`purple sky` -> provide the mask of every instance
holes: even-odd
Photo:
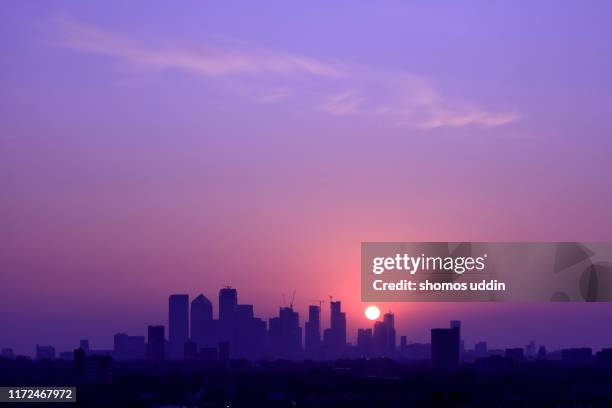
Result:
[[[85,336],[98,348],[110,347],[115,331],[144,334],[147,323],[165,323],[167,298],[171,292],[204,293],[213,300],[224,283],[238,288],[240,302],[255,303],[256,315],[269,318],[296,287],[296,305],[303,321],[307,305],[331,295],[342,300],[349,315],[350,336],[365,323],[359,298],[359,250],[361,241],[515,241],[612,241],[611,137],[612,125],[612,2],[475,2],[460,5],[450,2],[279,2],[183,2],[179,8],[168,2],[27,2],[14,0],[0,3],[0,345],[31,354],[36,343],[56,345],[59,350],[69,349]],[[426,341],[429,328],[462,318],[467,345],[485,338],[494,346],[525,345],[531,338],[553,347],[577,345],[612,346],[612,304],[391,304],[400,332],[413,341]]]

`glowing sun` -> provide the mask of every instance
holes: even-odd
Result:
[[[379,308],[377,306],[371,305],[365,309],[364,313],[366,318],[370,320],[375,320],[379,318],[381,313]]]

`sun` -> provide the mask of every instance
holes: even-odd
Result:
[[[364,310],[365,317],[370,320],[377,320],[380,316],[381,313],[379,308],[377,306],[371,305]]]

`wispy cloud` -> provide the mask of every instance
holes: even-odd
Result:
[[[206,76],[215,76],[247,73],[307,74],[329,77],[337,77],[344,74],[338,66],[302,56],[241,46],[235,41],[232,49],[225,49],[208,44],[197,49],[184,47],[148,47],[127,38],[98,28],[66,16],[62,16],[55,19],[58,28],[57,35],[52,41],[55,45],[85,52],[105,55],[117,58],[132,64],[161,68],[175,68]]]
[[[355,113],[359,110],[361,103],[367,99],[353,90],[347,90],[331,96],[325,99],[323,103],[320,105],[320,109],[325,112],[338,115]]]
[[[236,76],[256,83],[261,77],[265,77],[265,87],[255,99],[266,104],[284,100],[290,96],[307,100],[315,110],[334,115],[361,115],[396,126],[414,127],[428,129],[443,127],[461,127],[472,125],[492,127],[506,125],[521,118],[518,112],[495,112],[477,105],[456,101],[445,95],[428,79],[408,73],[374,69],[355,64],[317,59],[296,54],[274,51],[237,41],[223,42],[208,41],[195,47],[187,47],[183,45],[153,46],[93,26],[65,15],[54,20],[55,34],[49,42],[55,46],[72,49],[80,52],[108,56],[131,66],[152,69],[175,69],[209,78],[224,76]],[[318,100],[312,101],[308,96],[314,93],[318,95]]]

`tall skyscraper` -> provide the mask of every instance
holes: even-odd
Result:
[[[431,330],[431,351],[433,368],[439,371],[444,371],[446,372],[456,370],[459,365],[459,330],[456,328],[440,328]]]
[[[175,359],[182,359],[184,355],[184,343],[188,340],[189,328],[189,297],[185,294],[174,294],[169,296],[169,348],[170,358]]]
[[[321,338],[320,337],[320,306],[311,305],[309,308],[309,316],[308,320],[305,324],[305,349],[307,356],[311,358],[315,358],[319,357],[320,345]]]
[[[334,358],[338,358],[345,352],[346,346],[346,317],[345,313],[341,311],[341,301],[332,301],[330,304],[330,327],[329,331],[326,331],[325,345],[327,357]]]
[[[389,312],[383,316],[384,329],[386,332],[384,348],[383,355],[387,357],[394,357],[396,349],[396,331],[394,327],[394,317],[393,313]]]
[[[190,324],[190,337],[196,344],[197,350],[213,342],[207,342],[207,338],[214,339],[214,333],[211,333],[213,316],[213,306],[211,301],[200,293],[191,303]]]
[[[228,287],[222,288],[219,292],[219,320],[225,321],[229,320],[230,322],[233,318],[234,312],[238,301],[237,296],[237,290],[233,288]]]
[[[165,353],[165,333],[164,326],[148,326],[147,351],[147,359],[156,361],[160,361],[164,359]]]
[[[386,355],[386,348],[388,343],[387,338],[387,330],[384,321],[375,321],[373,331],[373,352],[376,357],[382,357]]]
[[[464,342],[461,336],[461,321],[457,320],[451,320],[450,323],[450,327],[458,331],[459,339],[459,346],[460,360],[465,351]]]
[[[290,307],[282,307],[279,311],[279,317],[270,319],[269,324],[269,353],[276,357],[291,359],[297,359],[300,355],[302,344],[302,331],[299,325],[299,314]]]
[[[357,349],[360,357],[368,357],[372,356],[373,352],[373,333],[372,329],[358,329],[357,342]]]

